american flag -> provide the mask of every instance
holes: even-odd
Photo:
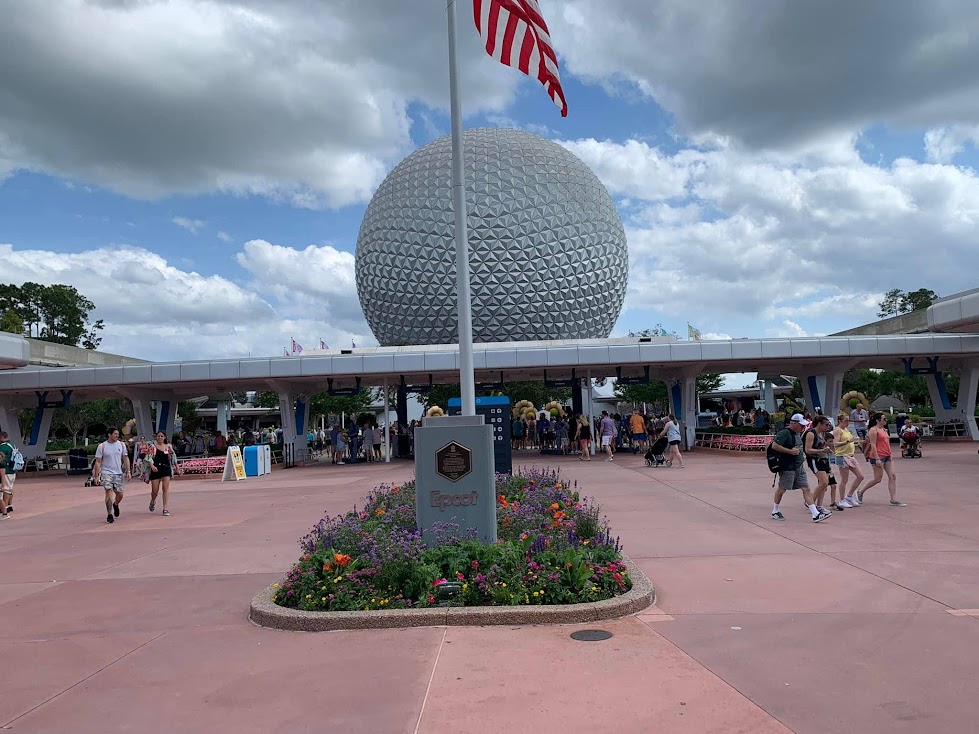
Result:
[[[537,0],[474,0],[474,20],[488,54],[505,65],[517,68],[524,73],[539,80],[551,98],[560,109],[564,118],[568,110],[559,76],[558,60],[551,44],[547,26],[540,12]]]
[[[292,354],[301,354],[303,351],[303,347],[297,343],[295,339],[292,339]]]
[[[322,350],[326,350],[328,349],[328,345],[321,339],[320,340],[320,349]]]

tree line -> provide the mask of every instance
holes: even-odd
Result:
[[[97,349],[102,340],[100,333],[104,327],[103,319],[90,323],[91,312],[95,309],[95,304],[72,286],[60,284],[47,286],[27,281],[24,285],[0,284],[0,331],[17,334],[45,341],[92,349]]]

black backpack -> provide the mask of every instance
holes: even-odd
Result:
[[[770,470],[774,475],[785,470],[788,463],[789,456],[776,451],[773,447],[778,434],[776,436],[766,449],[766,459]]]

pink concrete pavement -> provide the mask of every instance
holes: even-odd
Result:
[[[325,512],[347,511],[374,485],[411,476],[410,464],[309,467],[235,484],[198,480],[175,482],[170,518],[148,513],[146,486],[132,483],[116,524],[105,525],[99,489],[84,489],[79,479],[20,477],[13,518],[0,522],[0,727],[22,732],[198,732],[215,731],[405,732],[584,731],[612,728],[625,732],[901,732],[973,730],[979,679],[979,514],[975,475],[979,462],[973,445],[926,445],[925,459],[897,461],[905,509],[886,506],[886,490],[872,490],[865,505],[813,526],[798,497],[783,501],[787,523],[770,521],[771,479],[760,456],[732,456],[700,451],[687,455],[688,469],[647,469],[640,458],[625,454],[611,464],[521,455],[518,463],[558,466],[600,502],[628,552],[657,586],[658,605],[637,616],[598,625],[615,633],[609,641],[583,644],[567,636],[578,627],[435,628],[307,634],[258,629],[246,620],[251,596],[287,569],[299,552],[295,541]]]

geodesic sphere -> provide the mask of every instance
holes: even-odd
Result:
[[[481,128],[463,134],[470,251],[473,334],[475,342],[607,338],[621,310],[628,278],[628,253],[623,227],[612,198],[594,173],[566,148],[535,135],[514,129]],[[382,346],[458,342],[453,206],[451,200],[451,139],[447,135],[411,153],[386,177],[369,204],[359,231],[356,253],[356,279],[359,299],[370,328]]]

